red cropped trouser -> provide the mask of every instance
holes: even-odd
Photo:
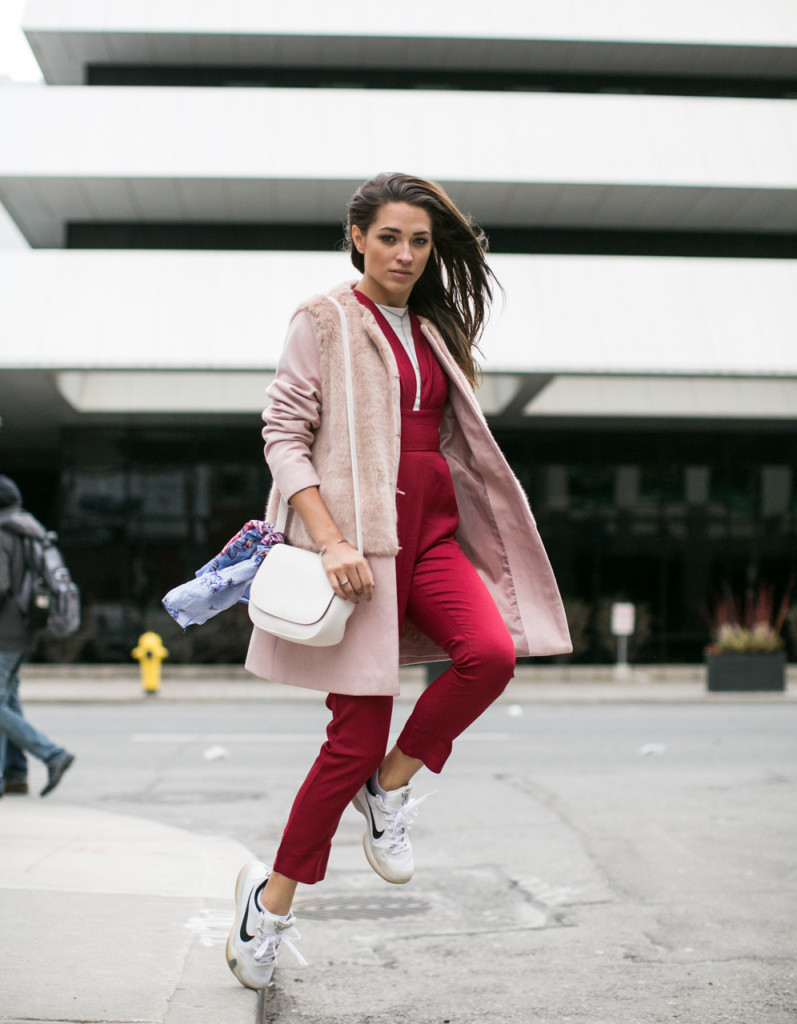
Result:
[[[397,502],[400,550],[396,562],[399,629],[405,615],[447,653],[453,664],[422,693],[396,742],[403,754],[420,760],[433,772],[441,772],[454,741],[502,692],[514,673],[515,657],[513,641],[487,589],[454,538],[458,522],[457,507],[448,466],[439,451],[439,433],[422,427],[411,434],[403,427]],[[393,704],[392,696],[357,696],[329,694],[326,704],[332,713],[326,740],[294,802],[273,869],[296,881],[313,884],[324,877],[332,840],[345,807],[385,758]]]

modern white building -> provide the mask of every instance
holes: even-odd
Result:
[[[0,469],[19,480],[30,508],[58,528],[90,609],[73,657],[121,657],[143,624],[170,630],[157,605],[164,590],[188,577],[247,519],[260,515],[269,482],[260,451],[259,416],[291,311],[308,294],[355,273],[338,247],[347,198],[362,180],[384,169],[402,169],[438,180],[486,228],[503,291],[484,338],[483,408],[528,492],[571,612],[577,658],[611,658],[606,610],[613,599],[632,600],[639,608],[636,656],[647,661],[697,660],[708,635],[704,613],[718,588],[769,580],[781,589],[797,565],[797,8],[776,0],[745,6],[672,0],[665,8],[624,0],[446,2],[395,7],[309,0],[298,9],[258,1],[29,0],[24,31],[44,75],[44,85],[0,83]],[[239,659],[243,640],[228,624],[192,638],[168,637],[177,657]]]

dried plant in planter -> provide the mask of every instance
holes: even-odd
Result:
[[[712,642],[706,649],[707,654],[734,653],[760,653],[774,651],[783,648],[784,642],[781,632],[787,617],[793,580],[788,585],[776,610],[774,585],[760,583],[757,588],[748,586],[743,602],[738,602],[727,585],[722,597],[716,602],[712,619]]]

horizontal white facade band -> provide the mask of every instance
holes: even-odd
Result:
[[[273,379],[273,373],[214,371],[207,372],[185,371],[67,371],[56,374],[58,390],[73,408],[81,413],[144,414],[206,414],[260,412],[267,404],[265,390]]]
[[[669,0],[665,10],[639,4],[637,0],[614,0],[609,4],[595,4],[594,0],[570,0],[565,4],[553,4],[548,0],[492,0],[489,6],[473,3],[390,6],[371,11],[357,0],[304,0],[301,6],[265,4],[260,0],[229,0],[222,6],[215,0],[159,0],[156,4],[135,0],[39,0],[28,0],[23,20],[26,31],[38,27],[52,31],[62,28],[77,32],[175,32],[304,35],[316,32],[328,35],[354,34],[362,37],[407,35],[416,37],[525,39],[538,37],[591,39],[662,40],[697,43],[752,42],[760,44],[797,45],[797,13],[788,0],[759,0],[757,4],[704,2],[697,5],[691,0]]]
[[[557,377],[522,409],[525,416],[535,418],[599,419],[626,418],[643,419],[658,418],[667,419],[776,420],[793,421],[797,416],[797,380],[750,380],[687,377],[667,378],[650,376],[609,377],[596,375],[588,377]]]
[[[0,199],[32,246],[62,246],[67,221],[335,222],[341,220],[348,197],[364,178],[383,170],[405,170],[441,181],[476,219],[492,225],[779,232],[797,231],[797,104],[768,100],[669,97],[267,89],[68,88],[8,85],[0,88]],[[399,168],[395,136],[384,124],[412,124],[413,130],[402,135]],[[342,126],[355,111],[358,126],[356,147]],[[462,125],[478,125],[476,135]]]
[[[0,128],[4,142],[0,155],[1,176],[51,176],[255,179],[361,180],[370,168],[393,169],[397,158],[396,134],[385,126],[412,125],[412,131],[401,132],[401,163],[442,179],[465,182],[566,182],[797,188],[797,105],[777,100],[697,97],[373,90],[111,87],[72,89],[20,84],[0,87]],[[352,118],[356,126],[357,145],[352,145]]]
[[[307,296],[357,276],[346,255],[320,253],[21,251],[0,252],[0,308],[3,312],[2,367],[59,370],[249,370],[265,372],[275,369],[292,312]],[[484,367],[489,374],[626,374],[797,377],[797,265],[794,261],[501,255],[490,260],[506,294],[505,303],[499,297],[483,339]],[[503,404],[515,385],[508,378],[493,401]]]
[[[788,73],[788,48],[797,45],[797,9],[787,0],[727,4],[672,0],[664,6],[621,0],[607,4],[586,0],[552,3],[548,0],[495,0],[489,4],[447,3],[364,6],[354,0],[306,0],[302,5],[266,4],[259,0],[191,0],[160,0],[156,5],[129,0],[30,0],[24,14],[25,32],[49,82],[80,84],[85,63],[188,63],[422,67],[470,67],[481,70],[529,67],[593,71],[626,69],[644,74],[690,72],[707,74]]]
[[[13,221],[4,207],[0,203],[0,250],[17,249],[27,250],[29,245],[17,226]]]
[[[555,377],[521,412],[529,418],[610,420],[617,418],[650,419],[793,420],[797,412],[797,380],[640,377]],[[188,415],[258,415],[268,403],[264,390],[273,379],[273,373],[246,371],[64,371],[55,375],[59,392],[77,413],[93,415],[180,416]],[[511,377],[515,389],[509,387],[509,379],[500,375],[486,376],[476,396],[486,415],[501,416],[523,383],[523,376]]]
[[[259,413],[270,403],[264,391],[274,378],[274,373],[249,370],[221,370],[201,371],[179,370],[72,370],[56,372],[55,381],[59,392],[74,410],[82,414],[134,414],[138,415],[235,414]],[[482,410],[488,415],[499,415],[519,393],[524,381],[523,375],[485,375],[477,396]]]

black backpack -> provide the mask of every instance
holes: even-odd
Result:
[[[18,604],[32,626],[58,638],[68,637],[79,630],[81,619],[80,592],[64,562],[63,557],[56,543],[58,535],[48,531],[42,539],[28,535],[22,537],[26,569],[25,578],[17,598]]]

